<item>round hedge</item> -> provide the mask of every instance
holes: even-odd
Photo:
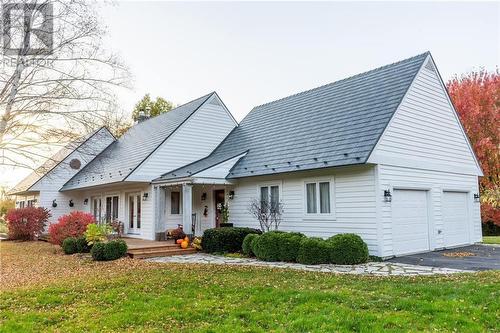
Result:
[[[114,260],[122,257],[126,255],[127,251],[127,245],[124,240],[118,239],[119,240],[114,240],[107,242],[99,242],[94,244],[90,252],[94,260],[99,261],[105,261]]]
[[[350,265],[364,263],[368,261],[369,255],[368,247],[361,237],[355,234],[338,234],[328,239],[327,241],[329,249],[329,259],[331,263],[345,265]]]
[[[302,239],[298,253],[297,258],[297,262],[304,264],[311,265],[329,263],[329,247],[326,241],[320,238],[312,237],[314,238],[306,238]]]
[[[256,257],[261,260],[268,261],[280,261],[280,246],[279,246],[283,232],[275,231],[271,231],[265,233],[261,235],[252,242],[252,249]]]
[[[201,245],[204,251],[210,253],[219,252],[217,253],[238,252],[242,251],[243,241],[248,234],[261,234],[260,230],[250,228],[234,227],[224,227],[218,228],[208,229],[204,232]]]
[[[242,245],[242,250],[245,255],[249,256],[253,256],[255,255],[252,250],[252,243],[255,238],[259,237],[259,235],[257,234],[247,234],[244,239]]]
[[[72,237],[69,237],[64,239],[61,246],[63,250],[64,253],[68,255],[71,254],[77,253],[77,242],[76,238]]]
[[[279,260],[286,262],[296,262],[301,242],[305,237],[302,233],[292,232],[290,233],[283,233],[279,234]]]

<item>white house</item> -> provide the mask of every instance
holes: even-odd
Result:
[[[256,107],[238,125],[215,93],[203,97],[166,114],[136,125],[123,137],[113,143],[62,187],[59,192],[83,204],[82,208],[92,212],[98,218],[117,218],[125,222],[127,232],[140,238],[154,239],[156,235],[180,224],[198,234],[221,223],[221,206],[227,204],[229,208],[229,221],[236,226],[258,227],[258,223],[249,212],[250,202],[256,199],[282,203],[284,208],[282,230],[299,231],[312,236],[328,237],[335,234],[350,232],[358,234],[367,242],[371,254],[386,257],[469,244],[482,240],[478,194],[478,178],[482,172],[447,93],[430,53],[421,55]],[[172,125],[171,129],[162,131],[166,124]]]

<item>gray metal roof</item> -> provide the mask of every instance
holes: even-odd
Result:
[[[365,163],[384,130],[429,53],[423,54],[360,74],[329,84],[255,107],[215,150],[208,157],[166,174],[156,180],[165,180],[188,177],[246,151],[246,155],[235,164],[227,178],[236,178],[277,173]]]
[[[74,141],[69,143],[63,147],[40,166],[33,171],[26,177],[11,189],[7,194],[12,195],[26,193],[33,191],[33,186],[64,161],[70,154],[79,149],[91,138],[102,130],[106,131],[111,135],[110,131],[105,127],[100,127],[100,128]]]
[[[206,101],[215,93],[213,92],[178,107],[166,113],[139,123],[130,128],[124,135],[114,142],[62,187],[61,191],[119,182],[124,180],[148,157],[183,123]]]

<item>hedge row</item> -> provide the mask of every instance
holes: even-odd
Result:
[[[61,245],[64,253],[66,254],[83,253],[88,253],[90,252],[92,247],[88,245],[87,241],[84,236],[76,238],[74,237],[69,237],[63,240],[62,245]]]
[[[127,251],[127,245],[124,240],[118,239],[119,240],[114,240],[107,242],[99,242],[94,244],[90,252],[94,260],[99,261],[105,261],[114,260],[122,257],[126,255]]]
[[[246,255],[255,255],[258,259],[266,261],[275,261],[296,262],[308,265],[330,263],[347,265],[364,263],[368,260],[369,256],[367,245],[358,235],[352,234],[342,234],[336,235],[326,240],[312,237],[308,238],[300,233],[289,233],[275,231],[265,233],[261,235],[247,235],[243,242],[243,250]]]
[[[250,234],[261,234],[260,230],[250,228],[232,227],[223,227],[221,228],[207,229],[203,234],[201,246],[205,252],[212,253],[238,252],[242,251],[243,243],[246,236]]]

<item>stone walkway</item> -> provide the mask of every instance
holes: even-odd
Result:
[[[147,259],[148,261],[164,263],[199,264],[233,265],[252,266],[258,266],[274,268],[283,268],[319,272],[346,274],[389,276],[424,276],[440,274],[448,274],[468,272],[473,272],[463,270],[423,266],[388,262],[371,262],[359,265],[334,265],[330,264],[312,265],[304,265],[295,263],[273,262],[265,262],[250,258],[236,258],[206,254],[204,252],[195,254],[153,258]]]

